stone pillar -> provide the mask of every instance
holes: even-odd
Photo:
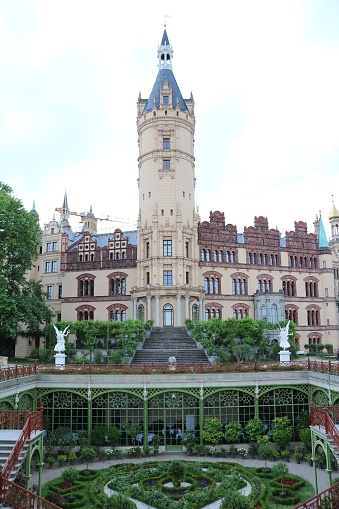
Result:
[[[151,320],[152,318],[152,314],[151,299],[151,295],[148,294],[147,297],[147,320]]]
[[[132,320],[136,320],[137,312],[137,300],[136,298],[132,298],[131,301],[131,316]]]
[[[156,302],[156,310],[155,325],[156,327],[160,327],[160,296],[158,295],[157,294],[155,298]]]
[[[177,326],[180,327],[181,325],[181,314],[180,305],[181,297],[179,293],[177,293],[176,298],[176,304],[177,310],[176,314],[177,318]]]
[[[205,302],[203,298],[200,298],[199,301],[199,307],[200,321],[205,321]]]
[[[189,319],[190,317],[189,302],[190,298],[189,300],[189,295],[186,295],[185,298],[185,319]]]

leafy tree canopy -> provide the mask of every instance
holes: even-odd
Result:
[[[52,315],[44,301],[45,295],[42,289],[41,283],[27,280],[26,275],[36,257],[40,238],[40,230],[37,217],[32,213],[26,211],[21,201],[14,197],[12,189],[0,181],[0,310],[0,351],[4,353],[13,354],[16,337],[22,327],[30,334],[38,333],[39,325],[45,321],[49,321]]]

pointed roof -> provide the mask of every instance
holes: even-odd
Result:
[[[39,217],[39,215],[37,211],[36,212],[35,201],[34,199],[32,208],[30,212],[32,213],[37,217]]]
[[[172,70],[168,69],[160,69],[154,84],[150,95],[145,106],[144,111],[151,111],[154,106],[158,109],[160,106],[160,88],[162,88],[165,80],[167,80],[169,86],[172,90],[172,107],[175,108],[178,106],[182,111],[187,111],[188,109],[184,99],[183,98],[178,85],[173,74]]]
[[[168,46],[170,45],[169,40],[167,33],[166,28],[164,30],[162,39],[161,44],[163,46]]]
[[[63,203],[62,208],[67,209],[68,209],[68,202],[66,188],[65,190],[64,199]]]
[[[334,201],[332,196],[332,206],[328,216],[330,220],[333,219],[339,218],[339,213],[334,204]]]
[[[328,249],[329,247],[324,226],[321,215],[320,214],[319,221],[318,240],[318,245],[319,249]]]

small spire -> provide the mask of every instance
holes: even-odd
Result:
[[[338,210],[336,208],[334,202],[334,198],[332,194],[332,206],[328,217],[329,217],[330,221],[332,219],[338,218],[339,216]]]
[[[68,209],[68,205],[67,192],[65,188],[64,199],[62,208],[64,209]]]
[[[318,223],[318,246],[320,249],[323,248],[327,248],[329,247],[326,235],[325,230],[322,219],[321,215],[321,211],[320,210],[320,215]]]
[[[32,208],[30,212],[31,212],[37,217],[39,217],[39,215],[37,211],[36,212],[35,199],[33,202]]]

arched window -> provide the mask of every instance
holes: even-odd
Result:
[[[87,305],[83,305],[76,308],[77,315],[77,319],[78,321],[87,320],[94,320],[94,313],[95,309],[93,306]]]
[[[278,314],[277,305],[273,303],[270,308],[270,322],[272,323],[276,323],[278,320]]]
[[[126,295],[126,282],[127,274],[126,274],[122,272],[113,272],[107,276],[109,280],[109,295],[116,296],[122,295]]]
[[[94,276],[90,274],[83,274],[83,275],[77,277],[78,283],[78,297],[94,296],[94,282],[95,276]]]
[[[205,261],[205,251],[203,248],[201,251],[201,261]]]
[[[192,319],[193,323],[196,323],[199,319],[199,308],[198,304],[193,304],[192,307]]]
[[[296,278],[292,276],[284,276],[282,279],[282,285],[283,291],[285,296],[297,296],[296,291]]]
[[[221,305],[217,303],[207,303],[205,309],[205,320],[207,321],[212,318],[222,318],[222,305]]]
[[[233,317],[238,320],[246,318],[249,316],[249,306],[248,306],[245,304],[234,304],[236,305],[232,306],[233,312]]]
[[[266,306],[264,305],[262,305],[261,310],[261,319],[266,320],[267,318],[267,313]]]
[[[217,250],[214,250],[213,255],[213,261],[216,262],[218,261],[218,254]]]
[[[208,263],[211,259],[211,254],[210,250],[206,250],[206,261],[208,261]]]
[[[123,304],[113,304],[107,308],[108,312],[108,319],[114,321],[126,321],[126,318],[127,306]],[[137,313],[139,310],[138,308]]]
[[[137,319],[144,323],[145,320],[145,311],[144,306],[143,304],[139,304],[137,310]]]
[[[223,260],[223,256],[221,255],[223,255],[222,251],[219,251],[218,256],[218,261],[221,263]]]

